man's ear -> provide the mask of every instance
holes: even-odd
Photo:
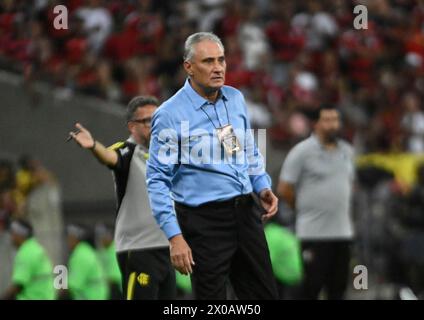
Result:
[[[184,61],[184,68],[188,75],[191,76],[193,75],[192,66],[191,62],[189,61]]]
[[[129,121],[128,123],[127,121],[127,128],[130,133],[132,133],[132,128],[133,130],[134,123]]]

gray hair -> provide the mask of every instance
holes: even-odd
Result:
[[[184,47],[184,61],[187,61],[192,59],[194,54],[194,45],[202,41],[207,40],[212,41],[218,44],[222,49],[224,52],[224,47],[222,42],[220,38],[213,33],[209,32],[199,32],[191,35],[186,39]]]

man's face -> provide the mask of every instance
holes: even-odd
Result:
[[[194,54],[191,60],[183,62],[186,71],[190,76],[192,81],[200,87],[202,88],[205,93],[214,92],[220,89],[224,84],[225,80],[226,64],[223,50],[215,41],[205,40],[194,45]]]
[[[323,136],[326,140],[330,142],[334,142],[337,138],[341,127],[339,111],[332,109],[325,109],[320,111],[320,117],[316,124],[316,128],[317,132]]]
[[[141,144],[149,148],[150,135],[151,125],[151,119],[153,114],[157,107],[158,106],[152,105],[145,105],[147,106],[140,107],[136,110],[131,121],[128,124],[128,128],[131,134],[135,139],[137,144]]]

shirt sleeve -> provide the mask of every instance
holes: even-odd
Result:
[[[12,279],[12,283],[16,284],[17,285],[25,286],[29,284],[30,283],[33,271],[33,265],[32,256],[24,253],[27,253],[22,251],[17,253],[14,264]]]
[[[163,110],[159,108],[154,115],[152,119],[151,142],[150,140],[149,158],[147,162],[147,186],[151,208],[154,216],[161,229],[169,239],[176,235],[181,234],[180,228],[178,224],[171,197],[172,179],[178,167],[179,152],[178,143],[178,135],[170,115]]]
[[[246,103],[242,94],[240,92],[240,97],[242,101],[243,106],[246,118],[246,128],[245,149],[248,165],[248,170],[249,176],[252,186],[254,192],[258,194],[264,189],[271,189],[271,179],[265,170],[264,159],[257,146],[254,140],[253,133],[251,128],[250,121],[247,111]],[[263,130],[259,130],[258,135],[259,141],[261,141]]]
[[[116,152],[118,157],[117,158],[117,163],[113,166],[108,166],[109,168],[110,169],[116,172],[129,172],[129,168],[133,152],[134,152],[135,146],[132,146],[123,142],[119,143],[117,143],[109,147],[108,148],[108,149]]]
[[[285,160],[280,173],[280,180],[294,185],[298,183],[300,176],[303,163],[303,158],[301,154],[301,150],[297,147],[294,147],[288,154]]]
[[[71,258],[69,262],[69,275],[68,280],[69,288],[74,298],[79,299],[84,296],[84,288],[87,281],[87,275],[90,271],[89,265],[90,264],[86,256],[85,256],[80,252],[76,252]]]

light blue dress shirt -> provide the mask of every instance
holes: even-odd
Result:
[[[225,86],[221,88],[219,97],[214,104],[199,95],[192,87],[188,78],[183,87],[173,96],[162,104],[153,115],[149,157],[147,164],[147,185],[151,207],[155,218],[168,239],[181,233],[176,217],[172,200],[194,208],[209,201],[223,201],[241,195],[253,192],[258,193],[263,189],[271,187],[271,179],[264,170],[263,157],[259,152],[253,138],[247,113],[245,100],[241,92],[233,87]],[[227,125],[230,122],[241,145],[240,152],[230,156],[225,153],[216,133],[217,128]]]

